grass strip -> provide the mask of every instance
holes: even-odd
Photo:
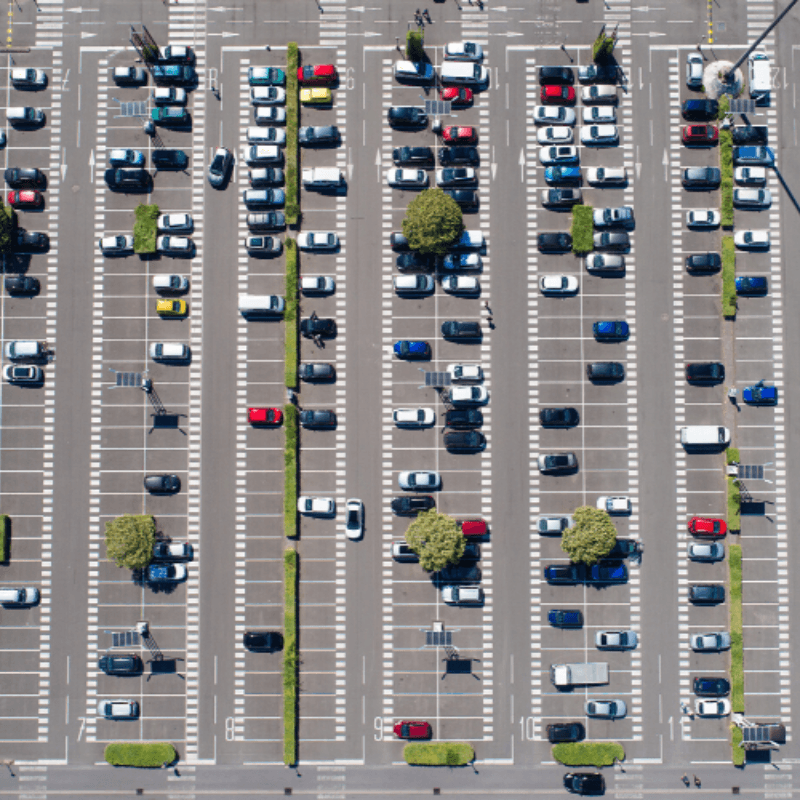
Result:
[[[285,437],[284,466],[284,533],[287,538],[296,538],[298,534],[297,519],[298,475],[298,438],[299,434],[298,421],[298,408],[294,405],[288,402],[284,407],[284,427]]]
[[[737,303],[735,283],[735,248],[733,236],[722,236],[721,251],[722,249],[722,312],[724,317],[729,318],[736,316]]]
[[[733,476],[727,476],[727,523],[729,531],[737,531],[741,529],[741,496],[739,483]]]
[[[742,607],[742,546],[731,544],[729,548],[728,560],[729,568],[729,596],[731,647],[731,703],[733,713],[744,714],[745,709],[744,694],[744,673]]]
[[[297,75],[299,64],[299,52],[297,44],[289,41],[287,48],[286,101],[286,114],[285,185],[286,189],[285,208],[285,216],[289,225],[297,224],[300,213],[298,156],[299,146],[298,141],[299,119],[299,87]]]
[[[10,525],[10,517],[4,514],[0,514],[0,548],[3,548],[0,552],[0,563],[7,564],[9,559],[8,542],[8,536]]]
[[[579,254],[590,252],[593,248],[593,235],[594,231],[593,220],[593,207],[584,205],[575,205],[573,209],[571,232],[573,243],[572,251]]]
[[[560,743],[553,746],[552,755],[560,763],[570,766],[591,766],[600,767],[613,765],[617,761],[625,761],[625,752],[623,746],[615,742],[578,742],[574,743]]]
[[[726,460],[728,465],[736,463],[740,463],[740,452],[738,448],[729,447],[726,452]]]
[[[428,742],[426,743],[415,743],[406,745],[404,749],[404,757],[407,764],[414,765],[437,766],[463,766],[472,762],[476,756],[473,747],[467,743],[459,742]]]
[[[172,744],[163,742],[149,742],[145,743],[139,742],[114,742],[106,746],[104,756],[106,761],[113,766],[152,767],[161,767],[165,764],[173,764],[177,759],[177,752]]]
[[[297,761],[297,722],[298,692],[298,646],[297,597],[299,557],[296,550],[289,548],[284,551],[284,650],[283,654],[284,738],[284,764],[293,766]]]
[[[739,745],[743,740],[743,734],[741,728],[735,724],[731,724],[732,763],[736,766],[743,766],[746,759],[746,754],[744,748]]]
[[[135,208],[134,241],[134,252],[138,254],[154,253],[156,251],[157,221],[160,211],[159,207],[154,204],[140,204]]]
[[[723,120],[730,111],[730,96],[727,94],[723,94],[718,101],[718,105],[717,120]]]
[[[732,153],[732,132],[728,129],[721,129],[719,133],[719,148],[721,179],[721,226],[726,227],[732,227],[734,222],[733,194],[734,182],[733,176],[734,172]]]
[[[286,237],[284,245],[285,251],[285,300],[286,304],[284,316],[285,332],[285,383],[287,387],[292,389],[296,388],[298,380],[299,340],[299,300],[298,296],[299,276],[298,251],[296,240],[290,237]]]

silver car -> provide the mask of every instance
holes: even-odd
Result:
[[[351,499],[346,500],[345,523],[345,531],[348,538],[353,540],[361,538],[363,534],[364,508],[363,502],[359,499]]]
[[[715,632],[696,634],[690,634],[690,643],[693,650],[697,652],[716,652],[729,649],[731,645],[731,636],[729,632],[724,631],[720,632]]]
[[[687,555],[690,560],[704,562],[714,562],[723,560],[725,556],[725,551],[724,546],[721,542],[715,541],[688,542],[687,551]]]
[[[769,189],[747,188],[737,188],[733,190],[733,201],[734,207],[757,209],[763,209],[768,208],[771,204],[771,193]]]
[[[687,54],[686,65],[686,85],[690,88],[699,88],[703,82],[704,60],[703,56],[697,52],[691,52]]]
[[[597,648],[605,650],[626,650],[635,649],[638,643],[638,637],[635,631],[629,629],[627,630],[601,630],[596,633],[595,642]]]
[[[616,719],[624,717],[628,711],[624,700],[612,699],[610,700],[591,700],[586,702],[585,707],[585,712],[588,717],[599,717],[611,719]]]

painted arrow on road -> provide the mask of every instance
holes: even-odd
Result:
[[[519,160],[519,164],[521,168],[521,181],[524,182],[525,178],[525,167],[526,163],[524,155],[524,150],[521,149],[520,154]]]

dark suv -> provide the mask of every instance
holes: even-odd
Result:
[[[768,130],[766,126],[736,126],[731,129],[732,133],[732,141],[734,145],[759,145],[766,146],[768,143]]]
[[[283,636],[280,632],[274,631],[246,631],[243,636],[243,643],[245,648],[254,652],[273,652],[281,650],[283,646]]]
[[[479,409],[471,408],[453,408],[448,410],[445,415],[445,426],[456,429],[469,429],[482,426],[483,422],[483,417],[482,413]]]
[[[473,564],[455,564],[449,565],[440,571],[432,574],[432,576],[436,582],[443,584],[460,583],[480,583],[482,575],[480,568]]]
[[[135,675],[141,673],[143,669],[143,664],[139,655],[134,653],[129,654],[125,653],[114,653],[102,656],[98,661],[98,668],[105,673],[109,675]]]
[[[701,99],[692,99],[684,101],[682,108],[682,113],[684,118],[689,121],[707,121],[717,116],[719,106],[717,100]]]
[[[329,381],[335,379],[335,369],[333,365],[326,363],[302,363],[298,369],[298,375],[300,379],[307,382],[322,381]]]
[[[546,729],[549,743],[570,742],[576,742],[585,739],[585,728],[580,722],[571,722],[569,723],[556,723],[548,725]]]
[[[392,511],[395,515],[402,516],[415,516],[420,513],[435,508],[435,501],[433,497],[428,495],[419,495],[417,496],[404,496],[393,498],[391,505]]]
[[[586,365],[586,369],[588,380],[595,382],[605,382],[620,381],[624,379],[624,368],[622,364],[618,362],[593,362]]]
[[[572,247],[572,238],[569,233],[561,232],[547,232],[539,234],[537,239],[538,249],[543,252],[568,252]]]
[[[433,153],[430,147],[407,147],[394,148],[393,153],[393,160],[396,165],[415,165],[422,166],[434,163],[434,159]]]
[[[719,187],[721,179],[720,169],[715,167],[691,167],[684,170],[682,181],[684,187],[711,188],[715,188]]]
[[[335,320],[328,318],[320,318],[313,314],[312,317],[302,320],[300,326],[300,332],[306,338],[314,338],[315,336],[328,337],[332,337],[336,335],[337,328]]]
[[[468,146],[455,146],[451,147],[444,147],[439,150],[439,162],[441,166],[460,165],[466,165],[477,166],[479,163],[479,154],[477,148]]]
[[[483,434],[478,431],[472,430],[465,431],[451,431],[444,434],[443,441],[445,448],[451,452],[472,452],[482,450],[486,447],[486,440]]]
[[[715,362],[691,363],[687,364],[685,369],[686,379],[688,382],[705,383],[721,383],[725,377],[725,369],[723,364]]]
[[[574,79],[573,70],[567,67],[551,66],[541,66],[539,69],[539,84],[574,84]]]
[[[478,207],[478,194],[476,190],[468,189],[444,189],[445,193],[458,203],[462,209],[468,209]]]
[[[120,191],[143,190],[147,188],[151,178],[145,169],[136,169],[110,169],[106,171],[105,179],[109,188]]]
[[[388,112],[388,121],[391,126],[401,128],[415,128],[427,126],[428,119],[426,114],[420,108],[409,106],[391,107]]]
[[[688,272],[713,272],[718,271],[721,267],[721,258],[720,254],[711,252],[693,254],[686,257],[686,268]]]
[[[689,586],[688,598],[690,602],[696,604],[716,604],[724,602],[725,598],[725,591],[724,586],[717,584],[693,584]]]
[[[9,168],[4,171],[4,178],[9,187],[16,189],[23,188],[31,188],[40,189],[44,187],[45,181],[45,176],[41,171],[35,168]]]
[[[451,320],[442,323],[441,328],[442,337],[449,339],[480,339],[482,334],[480,323],[472,321],[465,322],[461,321]]]

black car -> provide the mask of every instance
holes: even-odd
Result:
[[[546,729],[549,742],[554,744],[561,742],[576,742],[585,739],[585,728],[581,723],[575,722],[569,723],[556,723],[548,725]]]
[[[300,379],[307,382],[322,381],[329,381],[335,379],[335,369],[333,365],[325,363],[303,363],[298,368],[298,375]]]
[[[106,182],[110,189],[121,191],[136,191],[146,189],[150,183],[150,175],[144,169],[138,168],[133,169],[110,169],[106,171],[105,176]]]
[[[568,773],[564,775],[564,787],[569,792],[583,795],[592,794],[602,794],[605,790],[605,784],[603,776],[599,773]]]
[[[49,249],[49,236],[41,232],[29,232],[18,228],[17,235],[16,249],[18,252],[43,251]]]
[[[454,200],[464,209],[476,208],[478,205],[478,194],[476,190],[470,189],[445,189],[444,192]]]
[[[574,79],[573,70],[567,67],[551,66],[541,66],[539,69],[539,84],[574,84]]]
[[[337,420],[335,412],[328,410],[318,410],[306,409],[299,412],[299,420],[301,425],[306,428],[326,428],[335,427]]]
[[[395,164],[400,165],[423,166],[429,164],[433,164],[434,160],[433,152],[430,147],[407,147],[394,148],[393,153],[393,160]]]
[[[553,609],[548,614],[548,623],[554,627],[565,628],[581,628],[583,625],[583,613],[579,610],[565,610]]]
[[[482,333],[480,323],[471,321],[462,321],[450,320],[442,323],[441,328],[442,336],[447,339],[481,339]]]
[[[570,452],[561,453],[545,454],[539,456],[539,470],[544,474],[559,474],[567,472],[571,472],[577,469],[578,463],[577,458],[574,453]]]
[[[156,149],[151,154],[151,162],[156,169],[170,169],[183,170],[187,169],[189,162],[187,155],[183,150],[173,149]]]
[[[689,188],[694,187],[711,188],[715,188],[719,187],[721,179],[721,173],[719,168],[715,167],[689,167],[684,170],[682,181],[683,186]]]
[[[143,672],[143,663],[139,655],[134,653],[114,653],[101,656],[98,660],[98,669],[109,675],[135,675]]]
[[[768,128],[765,126],[736,126],[731,129],[732,141],[734,145],[759,145],[766,146],[768,143]]]
[[[391,107],[388,112],[388,121],[391,126],[401,128],[417,128],[427,126],[428,118],[424,111],[416,107],[409,106]]]
[[[712,252],[696,253],[686,257],[686,268],[688,272],[715,272],[721,269],[721,258],[720,254]]]
[[[40,283],[38,279],[34,277],[19,275],[5,277],[4,282],[5,289],[8,293],[14,295],[30,295],[38,293],[40,289]]]
[[[435,501],[432,496],[424,495],[409,497],[397,497],[392,500],[391,507],[393,514],[400,516],[415,516],[421,512],[435,508]]]
[[[304,126],[299,129],[298,134],[298,139],[301,144],[309,145],[332,144],[337,144],[340,140],[340,134],[337,126]]]
[[[390,245],[395,252],[407,252],[409,248],[408,240],[402,232],[392,232],[389,239]]]
[[[539,233],[537,241],[539,251],[544,252],[555,252],[560,253],[572,251],[572,238],[569,233],[559,232]]]
[[[620,381],[624,379],[624,366],[618,362],[593,362],[586,365],[586,369],[588,380],[596,382],[603,382]]]
[[[471,174],[466,167],[448,167],[441,170],[441,180],[437,180],[437,185],[442,186],[473,184],[477,182],[477,176],[473,169]]]
[[[479,409],[469,408],[453,408],[446,411],[445,418],[445,426],[457,429],[468,429],[483,426],[483,417],[482,413]]]
[[[627,251],[630,247],[630,240],[628,232],[618,231],[607,231],[603,232],[594,232],[593,243],[595,248],[611,252],[618,252]]]
[[[693,382],[700,383],[719,383],[725,380],[725,369],[723,364],[718,362],[687,363],[685,370],[686,380],[691,383]]]
[[[470,562],[474,562],[480,560],[481,554],[480,546],[478,542],[470,541],[465,542],[465,548],[459,563]]]
[[[247,218],[247,225],[251,231],[267,231],[280,230],[284,229],[286,225],[284,213],[279,211],[271,211],[273,212],[248,213]]]
[[[717,584],[691,584],[689,588],[688,598],[691,603],[698,604],[715,604],[724,602],[725,598],[725,591],[724,586]]]
[[[29,188],[40,189],[44,187],[45,183],[45,176],[40,170],[33,168],[9,168],[4,171],[4,179],[8,186],[15,189],[22,188]]]
[[[274,652],[283,649],[283,636],[280,632],[272,631],[246,631],[243,636],[243,644],[246,649],[255,652]]]
[[[682,105],[682,113],[684,118],[688,121],[706,121],[715,118],[717,115],[719,106],[717,100],[701,99],[691,99],[685,101]]]
[[[574,205],[582,202],[582,194],[580,189],[566,188],[553,188],[542,191],[542,202],[545,207],[564,207],[568,208]]]
[[[695,677],[693,681],[693,690],[696,695],[702,697],[720,697],[727,696],[730,691],[730,685],[728,680],[722,678],[706,677]]]
[[[625,558],[637,554],[641,552],[641,545],[639,541],[632,539],[617,539],[611,551],[607,554],[607,558],[616,558],[614,559]]]
[[[438,583],[443,584],[480,583],[482,575],[480,568],[474,564],[469,564],[465,565],[460,564],[449,565],[438,572],[432,574],[432,578]]]
[[[166,494],[173,494],[179,491],[181,487],[181,481],[177,475],[163,474],[146,476],[144,480],[144,488],[151,493]]]
[[[439,150],[439,162],[441,166],[460,165],[465,165],[478,166],[480,159],[477,148],[468,146],[453,146],[451,147],[444,147]]]
[[[486,447],[486,440],[483,434],[478,431],[472,430],[466,431],[451,431],[444,434],[443,440],[445,448],[449,451],[454,452],[472,452],[482,450]]]
[[[564,408],[545,408],[540,411],[540,422],[543,427],[572,427],[579,424],[579,415],[576,408],[566,407]]]
[[[315,336],[328,337],[335,337],[337,329],[335,320],[328,318],[319,318],[314,314],[312,317],[302,320],[300,326],[300,331],[303,336],[307,338],[314,338]]]
[[[413,270],[432,270],[434,266],[434,262],[430,256],[424,255],[417,252],[403,252],[397,258],[397,266],[400,271]]]
[[[555,563],[547,565],[543,571],[544,578],[548,584],[574,585],[582,582],[584,578],[585,568],[583,564],[569,563]]]

